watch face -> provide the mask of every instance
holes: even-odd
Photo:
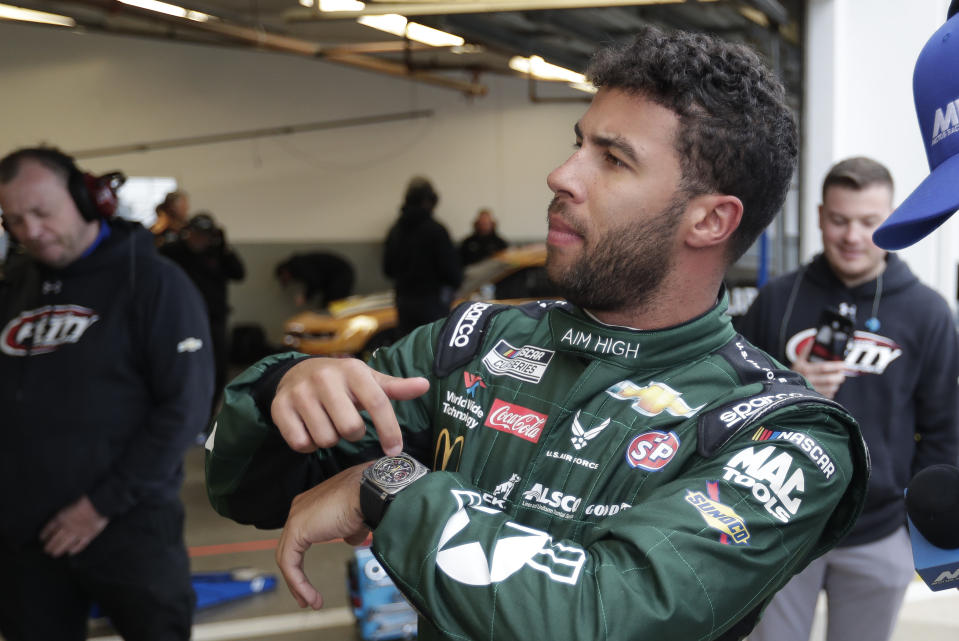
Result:
[[[402,485],[412,479],[415,469],[412,461],[404,457],[386,457],[376,462],[371,469],[373,479],[380,484],[387,486],[395,486]]]

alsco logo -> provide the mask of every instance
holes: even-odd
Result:
[[[614,385],[607,390],[608,394],[620,400],[634,401],[631,406],[633,410],[646,416],[654,417],[665,411],[676,417],[691,417],[704,406],[692,408],[681,398],[682,393],[663,383],[652,381],[645,387],[641,387],[626,379]]]
[[[959,98],[949,103],[943,108],[936,109],[932,134],[931,145],[935,145],[943,139],[959,130],[959,112],[957,112],[957,106],[959,106]]]
[[[533,443],[537,443],[541,435],[547,419],[545,415],[525,407],[495,399],[493,405],[488,414],[484,425],[519,437]]]
[[[0,351],[11,356],[34,355],[52,352],[64,345],[77,343],[88,328],[94,324],[99,318],[92,309],[73,305],[54,305],[26,311],[9,321],[0,336]]]

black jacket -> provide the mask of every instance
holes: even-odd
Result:
[[[227,285],[230,280],[241,281],[245,276],[245,268],[238,256],[226,245],[217,245],[204,252],[194,252],[183,239],[162,245],[159,252],[174,261],[184,270],[199,290],[208,311],[211,321],[225,322],[229,312]]]
[[[494,232],[487,234],[475,233],[463,240],[460,246],[460,258],[464,266],[478,262],[504,249],[508,246],[505,240],[504,240]]]
[[[880,278],[849,289],[839,280],[821,254],[801,270],[776,278],[765,286],[746,314],[736,322],[737,328],[749,340],[784,363],[794,362],[798,350],[813,338],[821,310],[827,306],[836,308],[843,303],[856,306],[855,342],[846,358],[847,377],[835,397],[858,421],[872,457],[872,471],[866,505],[858,523],[842,545],[864,544],[886,536],[905,522],[903,491],[911,477],[920,469],[934,463],[956,464],[959,451],[959,399],[956,386],[959,375],[959,345],[951,312],[940,295],[921,283],[895,254],[887,254],[887,265]],[[877,318],[878,328],[868,320]],[[794,289],[797,277],[803,280]]]
[[[413,206],[404,206],[398,220],[389,231],[384,252],[384,273],[395,281],[397,297],[438,295],[443,287],[457,288],[462,280],[462,270],[457,252],[445,227],[434,219],[430,210]]]
[[[28,259],[7,272],[0,284],[0,402],[4,414],[0,427],[0,542],[18,544],[37,540],[39,529],[59,510],[86,494],[100,513],[111,518],[141,502],[177,500],[181,480],[183,452],[205,425],[211,400],[213,373],[208,324],[200,296],[183,271],[156,253],[151,234],[136,223],[111,221],[111,232],[92,253],[57,271]]]

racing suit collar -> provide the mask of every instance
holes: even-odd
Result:
[[[594,320],[579,308],[553,308],[549,314],[549,325],[554,344],[562,351],[576,353],[633,369],[657,369],[697,358],[718,348],[728,342],[736,333],[726,312],[728,305],[728,295],[724,288],[715,306],[704,314],[679,325],[657,330],[638,330],[606,325]]]

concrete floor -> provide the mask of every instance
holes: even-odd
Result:
[[[275,590],[231,603],[215,606],[197,613],[193,638],[198,641],[246,639],[288,641],[359,641],[352,613],[348,607],[345,580],[345,565],[353,550],[345,542],[315,546],[307,556],[306,565],[308,574],[326,599],[326,607],[318,612],[300,610],[288,592],[272,558],[279,530],[262,530],[240,525],[219,516],[211,509],[205,494],[203,474],[203,448],[197,445],[189,451],[186,460],[186,479],[182,494],[186,509],[186,541],[191,551],[193,572],[198,572],[250,567],[276,576],[278,583]],[[932,593],[918,579],[910,590],[892,641],[955,641],[959,636],[959,590]],[[120,641],[105,623],[93,623],[90,638],[99,641]],[[811,641],[824,641],[822,613],[825,607],[821,604]]]

